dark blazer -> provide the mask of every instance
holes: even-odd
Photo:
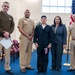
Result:
[[[48,44],[53,42],[53,32],[51,26],[47,25],[46,26],[43,30],[42,25],[37,25],[39,26],[36,26],[34,33],[34,43],[38,42],[36,43],[41,44]]]
[[[54,42],[56,43],[60,43],[64,45],[67,44],[67,31],[65,25],[61,24],[63,25],[59,25],[57,28],[55,33],[54,34]],[[51,26],[53,30],[54,32],[55,30],[56,25],[53,25]]]

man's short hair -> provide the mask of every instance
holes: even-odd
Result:
[[[44,15],[42,15],[41,18],[44,18],[42,17],[46,18],[48,18]]]
[[[9,4],[10,3],[6,1],[4,3],[3,1],[3,5],[5,3]]]

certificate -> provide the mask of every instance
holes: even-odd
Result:
[[[11,48],[11,46],[13,43],[9,37],[9,39],[3,38],[0,42],[7,50],[10,46]]]

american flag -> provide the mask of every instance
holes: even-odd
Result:
[[[72,16],[72,14],[75,14],[75,0],[72,0],[72,5],[71,9],[72,7],[71,11],[70,20],[70,24],[71,26],[72,22],[74,22],[74,20]]]

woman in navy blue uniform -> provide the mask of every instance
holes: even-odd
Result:
[[[38,73],[43,72],[43,73],[47,73],[48,60],[49,48],[51,48],[52,43],[53,39],[52,41],[53,37],[53,32],[51,26],[50,26],[46,23],[47,19],[48,18],[44,15],[42,16],[41,17],[41,24],[40,24],[37,26],[36,27],[34,33],[34,41],[35,45],[37,48],[37,65]]]
[[[53,23],[52,28],[54,33],[54,37],[53,40],[54,38],[53,42],[54,41],[52,45],[51,51],[52,57],[52,67],[49,69],[53,70],[56,69],[58,71],[62,70],[61,69],[61,65],[62,59],[63,49],[66,48],[67,40],[67,32],[66,28],[64,24],[62,24],[62,21],[60,16],[56,16],[54,19],[54,25]]]

